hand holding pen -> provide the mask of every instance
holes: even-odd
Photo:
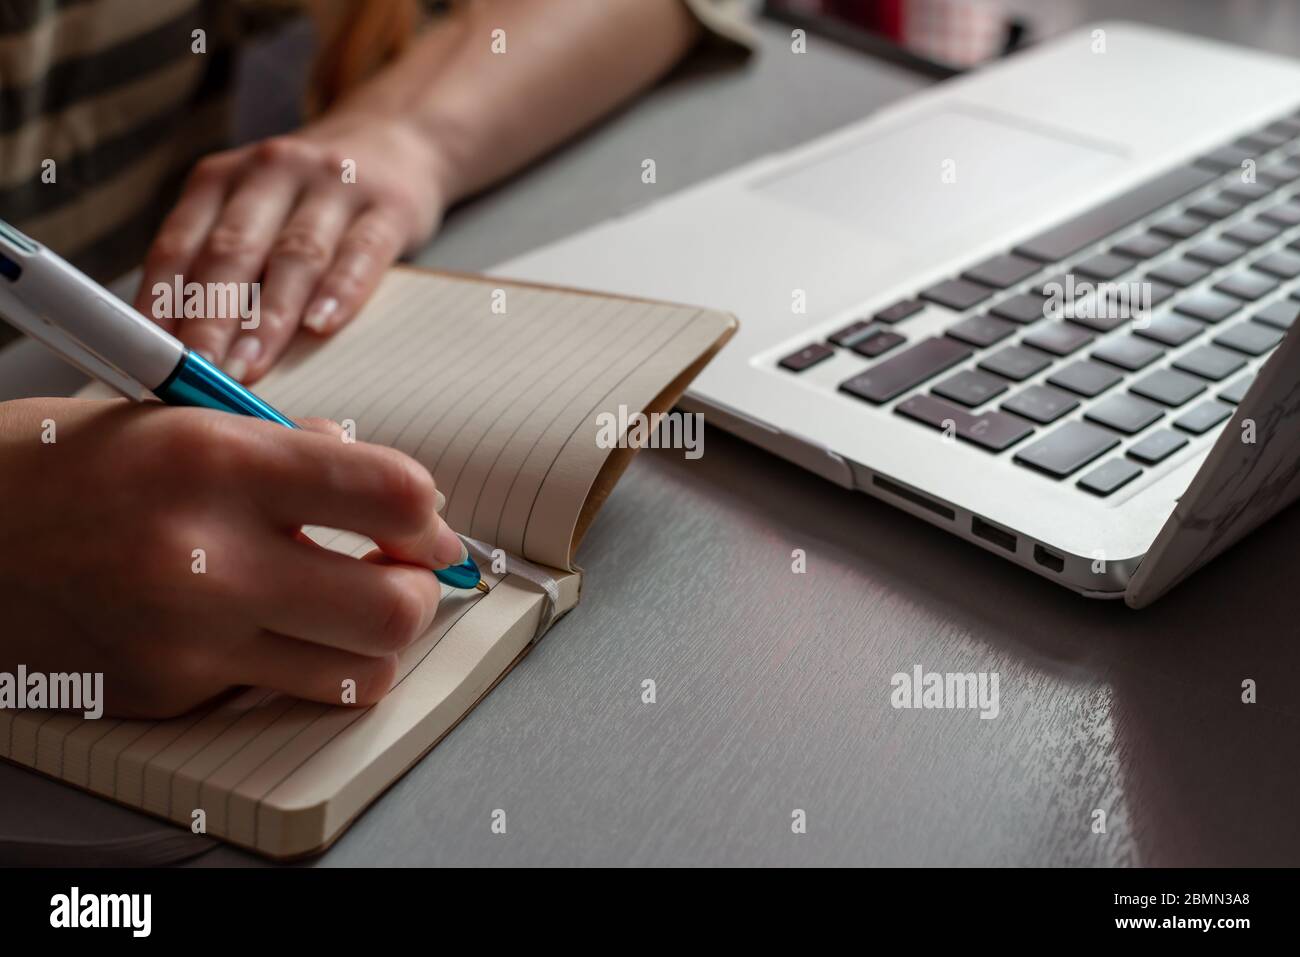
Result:
[[[62,259],[0,219],[0,315],[74,365],[133,400],[142,401],[152,395],[171,405],[190,406],[254,417],[294,429],[295,423],[176,339],[152,323]],[[461,542],[455,558],[449,557],[433,572],[440,582],[457,588],[487,591],[478,569]]]
[[[4,609],[3,658],[41,672],[103,672],[106,713],[114,716],[161,717],[183,713],[231,687],[254,686],[334,705],[369,705],[381,699],[398,677],[398,654],[427,632],[445,588],[428,570],[457,560],[463,543],[436,514],[438,491],[425,468],[393,449],[357,442],[341,451],[337,425],[310,420],[292,432],[272,423],[193,409],[143,408],[123,402],[39,398],[4,403],[0,426],[5,468],[0,471],[0,500],[22,505],[9,510],[0,540],[0,608]],[[346,529],[380,544],[360,560],[319,546],[298,531],[305,525]],[[57,442],[42,443],[47,421],[57,428]]]

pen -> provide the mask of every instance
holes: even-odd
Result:
[[[78,368],[135,401],[145,401],[151,394],[168,405],[193,406],[249,416],[297,429],[294,422],[65,261],[0,218],[0,315]],[[433,571],[438,580],[455,588],[489,591],[474,560],[470,556],[462,563]]]

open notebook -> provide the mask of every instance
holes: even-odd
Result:
[[[491,594],[447,590],[430,631],[402,654],[398,684],[382,702],[368,709],[324,706],[257,689],[242,690],[214,705],[166,722],[95,719],[50,712],[0,711],[0,755],[77,786],[190,827],[196,810],[203,810],[207,833],[281,859],[325,848],[390,784],[438,742],[510,668],[551,623],[577,603],[582,578],[572,559],[580,539],[633,452],[598,444],[600,412],[666,411],[736,327],[728,314],[695,308],[399,267],[390,272],[360,317],[324,345],[301,340],[257,391],[286,414],[354,421],[358,440],[399,447],[429,468],[448,500],[445,514],[453,529],[505,555],[503,573],[493,572],[490,554],[479,560]],[[359,535],[309,528],[317,543],[358,556],[373,546]]]

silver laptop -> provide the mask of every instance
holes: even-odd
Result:
[[[496,268],[495,273],[726,308],[740,317],[741,332],[700,376],[683,404],[706,412],[708,420],[839,484],[872,494],[1084,595],[1148,603],[1300,494],[1300,338],[1288,334],[1300,309],[1300,62],[1127,23],[1101,23],[948,83],[793,151],[766,158]]]

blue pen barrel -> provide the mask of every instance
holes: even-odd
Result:
[[[170,376],[152,392],[167,404],[197,407],[245,415],[274,422],[290,428],[297,428],[295,423],[195,352],[187,351]]]

